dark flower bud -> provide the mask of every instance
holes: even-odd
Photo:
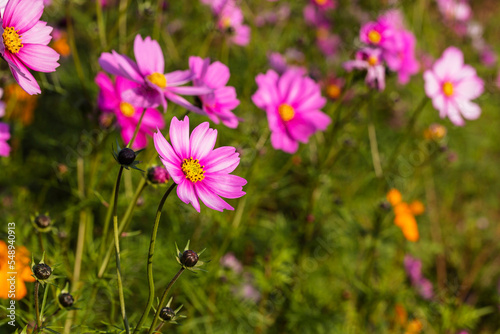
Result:
[[[122,165],[128,166],[132,164],[134,161],[136,157],[136,154],[132,149],[128,148],[123,148],[118,154],[118,162]]]
[[[58,298],[60,304],[64,307],[69,307],[73,305],[74,301],[74,299],[72,295],[68,293],[61,293]]]
[[[38,215],[35,219],[34,221],[36,225],[40,228],[44,229],[49,227],[51,223],[51,218],[45,215]]]
[[[165,167],[161,166],[155,166],[148,169],[148,175],[147,173],[148,179],[149,181],[154,184],[160,184],[167,183],[170,177]]]
[[[37,279],[44,280],[48,279],[50,276],[52,272],[52,270],[47,264],[43,263],[39,263],[33,267],[33,271]]]
[[[175,312],[172,308],[168,307],[165,307],[161,309],[160,314],[160,318],[166,321],[168,321],[172,320],[175,316]]]
[[[181,264],[188,268],[193,267],[197,264],[199,258],[197,253],[191,250],[188,250],[184,251],[180,259]]]

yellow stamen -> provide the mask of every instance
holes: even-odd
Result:
[[[157,72],[155,72],[147,76],[147,79],[153,84],[163,89],[167,86],[167,81],[165,75]]]
[[[181,167],[183,172],[187,179],[188,179],[193,182],[195,182],[202,181],[205,177],[203,168],[205,167],[200,165],[198,159],[193,159],[192,157],[189,159],[184,159]]]
[[[337,85],[333,84],[329,84],[326,89],[326,93],[329,97],[333,99],[337,99],[340,96],[341,92],[341,88]]]
[[[21,37],[23,37],[17,33],[19,30],[16,31],[14,27],[6,27],[2,35],[4,44],[7,49],[13,54],[17,54],[23,46]]]
[[[231,21],[230,17],[224,16],[221,20],[221,24],[223,29],[226,29],[230,27],[231,25]]]
[[[376,44],[380,43],[381,39],[381,34],[378,32],[374,30],[371,30],[368,34],[368,38],[371,43]]]
[[[135,108],[129,103],[125,102],[121,102],[120,105],[120,110],[124,116],[129,117],[133,116],[135,112]]]
[[[450,82],[445,82],[442,87],[443,93],[447,96],[449,97],[453,95],[454,91],[454,88],[452,83]]]
[[[367,61],[370,66],[374,66],[378,64],[378,58],[374,56],[370,56]]]
[[[289,121],[294,118],[295,112],[293,107],[289,105],[284,103],[285,104],[281,104],[278,108],[278,111],[280,116],[283,121]]]

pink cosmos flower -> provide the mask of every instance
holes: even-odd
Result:
[[[190,57],[189,62],[190,70],[194,73],[193,84],[196,87],[208,87],[214,91],[208,94],[199,96],[203,109],[211,120],[217,124],[222,120],[222,123],[230,128],[236,128],[238,125],[238,118],[233,114],[232,110],[238,106],[240,102],[236,97],[236,91],[234,87],[226,86],[230,76],[229,70],[227,66],[217,61],[211,64],[209,58],[203,59],[199,57]]]
[[[185,84],[191,80],[193,75],[190,70],[184,71],[176,71],[164,74],[164,59],[162,51],[157,41],[153,40],[148,36],[143,40],[140,35],[137,35],[134,42],[134,52],[137,63],[133,62],[131,59],[124,55],[119,54],[113,50],[111,53],[102,53],[99,59],[99,64],[106,72],[138,83],[138,85],[122,92],[122,97],[124,101],[138,107],[145,108],[155,108],[161,104],[165,112],[167,107],[167,99],[181,106],[188,110],[201,114],[205,114],[202,110],[194,106],[186,100],[176,94],[189,95],[199,95],[209,93],[209,89],[196,87],[178,87]]]
[[[47,46],[51,39],[50,33],[52,28],[48,26],[46,22],[39,20],[43,12],[44,5],[42,0],[9,0],[6,5],[5,10],[2,16],[2,25],[1,29],[3,42],[0,46],[0,55],[6,60],[15,79],[22,88],[30,95],[41,93],[40,87],[27,67],[35,71],[44,72],[53,72],[58,66],[59,54],[51,48]]]
[[[440,118],[448,117],[454,125],[463,126],[465,123],[463,118],[470,120],[477,119],[481,113],[481,108],[476,104],[469,101],[478,97],[482,94],[484,87],[484,81],[478,77],[474,68],[468,65],[464,65],[463,54],[460,50],[454,47],[450,47],[444,51],[441,58],[436,61],[431,69],[424,72],[425,88],[427,96],[431,98],[433,105],[440,113]]]
[[[380,49],[364,48],[357,52],[356,51],[355,60],[345,62],[344,67],[346,71],[351,71],[354,69],[358,69],[367,70],[367,75],[364,81],[371,87],[376,88],[381,91],[385,89],[385,69],[382,60],[382,50]]]
[[[303,53],[295,49],[287,49],[284,55],[277,52],[272,52],[267,55],[268,62],[270,67],[280,75],[284,73],[288,69],[293,69],[301,71],[304,75],[308,72],[305,67],[293,64],[298,64],[303,63],[305,58]]]
[[[118,124],[121,130],[121,134],[123,141],[127,144],[132,138],[143,111],[143,108],[136,107],[129,103],[123,100],[122,95],[123,92],[140,85],[134,82],[121,77],[117,77],[114,85],[110,78],[105,74],[101,72],[96,76],[95,80],[100,89],[98,100],[98,107],[103,111],[109,113],[114,113]],[[137,136],[132,145],[132,149],[141,149],[147,147],[147,135],[152,136],[155,128],[164,129],[165,123],[162,115],[158,110],[151,108],[147,108],[144,116]]]
[[[218,14],[217,25],[220,30],[226,32],[230,35],[229,41],[237,45],[244,46],[249,45],[251,31],[249,26],[243,24],[243,14],[241,10],[234,1],[228,1],[223,7]]]
[[[469,20],[472,15],[472,11],[469,4],[467,0],[436,0],[439,9],[442,14],[446,19],[450,19],[460,21],[465,21]]]
[[[334,34],[330,34],[328,26],[321,26],[317,28],[316,38],[316,42],[318,49],[322,52],[324,56],[329,57],[334,55],[337,51],[341,42],[340,37]]]
[[[8,124],[1,122],[0,123],[0,156],[2,156],[6,157],[10,155],[10,147],[8,143],[7,142],[10,138],[10,130]]]
[[[259,74],[256,78],[258,89],[256,93],[252,96],[252,100],[256,106],[266,111],[271,133],[271,143],[274,148],[282,150],[288,153],[293,153],[297,151],[299,142],[306,143],[311,135],[320,130],[324,131],[331,122],[331,118],[319,110],[326,104],[326,99],[321,96],[320,86],[309,77],[305,77],[303,72],[299,70],[289,69],[280,77],[275,71],[270,70],[265,74]]]
[[[205,122],[196,127],[189,136],[189,119],[186,115],[183,121],[179,121],[175,116],[172,120],[169,131],[172,144],[171,146],[159,131],[154,134],[154,143],[162,161],[171,177],[177,185],[177,193],[182,202],[187,204],[191,203],[196,210],[200,212],[199,198],[207,207],[219,211],[235,209],[219,196],[227,198],[238,198],[246,194],[241,189],[248,181],[238,176],[229,174],[238,166],[240,159],[234,147],[221,147],[214,150],[218,130],[209,129],[209,123]]]

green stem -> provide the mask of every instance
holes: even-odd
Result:
[[[164,305],[169,291],[173,285],[184,271],[185,269],[183,266],[172,279],[169,283],[164,292],[161,299],[159,304],[154,318],[149,330],[148,334],[152,334],[157,322],[159,318],[160,313],[163,306]]]
[[[165,193],[160,202],[157,211],[154,225],[151,237],[147,265],[147,274],[148,278],[149,292],[147,304],[138,324],[135,329],[134,334],[139,332],[147,317],[152,306],[154,297],[154,289],[153,268],[152,268],[154,252],[155,245],[158,228],[162,210],[165,202],[172,190],[175,188],[176,184],[174,182]]]
[[[44,313],[46,303],[48,292],[48,286],[45,286],[44,290],[44,294],[42,302],[41,310],[40,313],[40,317],[41,321],[42,321]]]
[[[126,333],[130,333],[130,330],[126,314],[123,287],[121,272],[120,257],[119,239],[118,232],[117,204],[120,182],[124,166],[120,166],[120,168],[117,179],[115,187],[115,196],[113,206],[113,218],[114,236],[114,240],[116,255],[116,262],[117,276],[120,305],[123,321]]]
[[[40,282],[38,280],[35,282],[34,293],[35,303],[35,307],[37,326],[37,331],[39,331],[41,327],[41,320],[39,310],[39,298],[38,298]]]
[[[126,147],[129,148],[132,146],[136,138],[139,131],[140,127],[142,123],[143,118],[147,110],[147,108],[144,108],[139,120],[137,124],[132,138],[129,142]]]
[[[96,0],[95,2],[96,8],[96,14],[98,26],[100,42],[103,49],[105,49],[106,45],[106,41],[105,26],[102,13],[102,9],[101,6],[100,1]]]
[[[142,178],[137,188],[133,198],[130,202],[126,212],[121,220],[118,230],[118,234],[121,235],[128,227],[131,220],[132,214],[136,206],[138,199],[147,185],[146,179]],[[109,243],[107,251],[98,273],[98,278],[101,278],[104,274],[109,262],[114,246],[114,244]]]
[[[371,120],[368,126],[368,128],[370,145],[370,149],[373,163],[376,176],[378,178],[382,177],[383,173],[380,160],[380,156],[379,154],[377,141],[375,128],[373,123]]]
[[[121,0],[119,4],[119,18],[118,22],[119,26],[119,34],[120,50],[122,53],[125,52],[126,44],[127,46],[126,39],[126,34],[127,18],[127,14],[128,0]]]
[[[42,234],[41,232],[37,232],[38,237],[40,245],[41,251],[43,253],[45,252],[43,244]]]

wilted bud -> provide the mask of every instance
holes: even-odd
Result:
[[[43,263],[38,263],[40,264],[36,264],[33,268],[33,272],[35,275],[37,279],[44,280],[48,279],[51,276],[52,270],[47,264]]]
[[[51,218],[45,215],[37,215],[39,216],[35,217],[34,221],[38,228],[45,229],[51,226]]]
[[[160,318],[166,321],[168,321],[172,320],[175,316],[176,315],[174,310],[172,308],[168,307],[165,307],[161,309],[160,314]]]
[[[149,181],[154,184],[161,184],[166,183],[169,181],[170,177],[168,173],[168,172],[164,166],[155,166],[148,169],[148,173],[147,176]]]
[[[191,250],[185,250],[182,255],[180,259],[181,264],[189,268],[194,267],[197,263],[199,258],[197,253]]]
[[[118,162],[122,165],[128,166],[132,164],[135,160],[136,156],[136,154],[132,149],[128,148],[123,148],[118,154]]]
[[[64,307],[69,307],[73,305],[74,301],[74,299],[72,295],[68,293],[61,293],[58,298],[60,304]]]

